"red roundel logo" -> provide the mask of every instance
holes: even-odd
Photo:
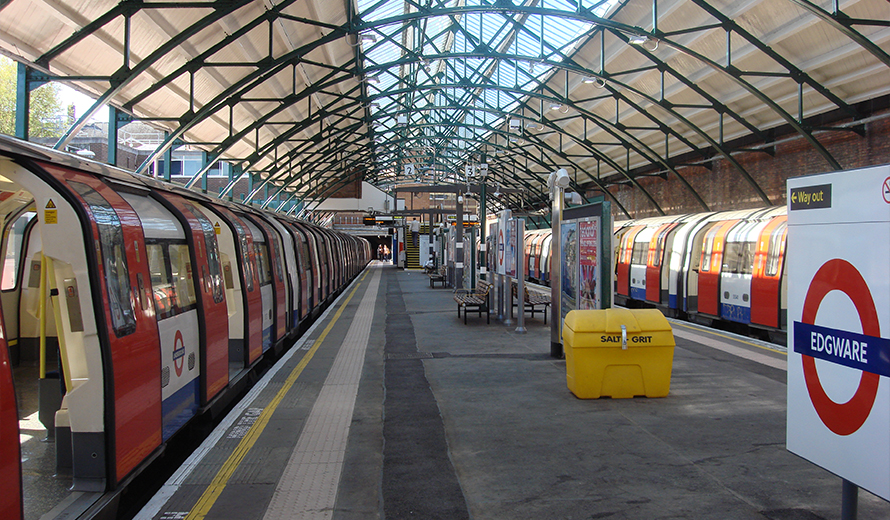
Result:
[[[853,303],[859,316],[863,335],[880,337],[880,326],[874,302],[866,281],[855,267],[845,260],[834,259],[827,262],[818,270],[811,283],[805,298],[801,322],[813,325],[819,308],[825,296],[833,290],[839,290],[848,296]],[[838,435],[845,436],[854,433],[864,424],[874,404],[878,389],[879,375],[863,371],[857,390],[851,399],[845,403],[836,403],[824,392],[816,367],[815,358],[802,354],[803,371],[807,389],[817,414],[829,430]]]
[[[185,350],[183,337],[181,331],[177,330],[175,334],[173,354],[173,359],[174,367],[177,377],[181,376],[183,371],[185,355]]]

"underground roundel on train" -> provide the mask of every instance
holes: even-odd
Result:
[[[789,450],[886,499],[890,499],[890,384],[890,245],[890,194],[890,165],[865,169],[789,179],[787,189],[789,231],[787,260],[789,320],[787,446]]]

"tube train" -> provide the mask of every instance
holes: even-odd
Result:
[[[261,358],[279,354],[372,259],[368,241],[273,214],[203,196],[190,190],[0,136],[0,217],[3,221],[0,308],[0,454],[0,518],[19,518],[22,514],[21,474],[18,417],[11,365],[40,358],[40,414],[56,440],[57,472],[71,474],[75,491],[107,492],[119,489],[161,452],[166,441],[196,416],[220,409],[256,378],[247,377]]]
[[[616,303],[623,305],[654,305],[667,314],[707,323],[719,320],[747,325],[779,340],[787,327],[787,283],[784,274],[784,261],[787,226],[786,206],[747,210],[694,214],[616,222],[613,228],[613,246],[615,273],[614,290]],[[549,285],[551,230],[541,229],[526,232],[525,252],[530,280]]]

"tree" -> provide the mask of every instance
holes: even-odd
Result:
[[[59,95],[59,85],[48,83],[32,91],[30,97],[30,137],[61,137],[65,121],[62,110],[62,105]],[[15,111],[16,101],[17,63],[6,57],[0,56],[0,133],[14,136],[15,128]]]

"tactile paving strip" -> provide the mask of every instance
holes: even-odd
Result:
[[[366,349],[369,341],[371,325],[380,282],[380,270],[376,269],[320,393],[307,419],[301,435],[279,482],[265,515],[264,520],[295,519],[329,519],[332,515],[344,459],[349,428],[351,422]]]

